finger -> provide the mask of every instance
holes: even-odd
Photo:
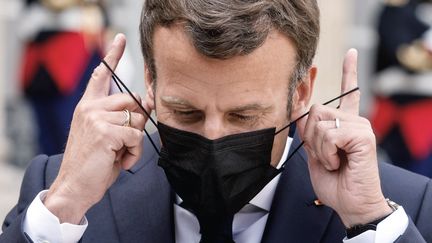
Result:
[[[99,97],[108,96],[110,88],[111,73],[107,67],[102,63],[94,70],[94,71],[90,80],[87,87],[85,94],[86,97]],[[115,38],[109,50],[107,55],[104,59],[107,64],[114,70],[115,70],[120,59],[123,54],[126,44],[126,37],[122,34],[118,34]]]
[[[367,129],[367,127],[362,123],[346,121],[339,121],[339,128],[336,127],[336,123],[333,119],[333,121],[322,121],[318,122],[315,128],[314,150],[316,151],[317,156],[326,168],[327,170],[331,171],[339,169],[340,165],[341,157],[340,159],[339,149],[344,150],[345,148],[336,146],[337,142],[334,133],[338,130],[342,128],[352,131]],[[351,134],[345,134],[348,138]]]
[[[331,130],[336,128],[334,122],[330,121],[321,121],[316,124],[315,130],[315,135],[316,139],[314,141],[313,145],[314,145],[313,149],[320,161],[327,170],[331,171],[337,168],[339,163],[338,158],[333,157],[332,155],[336,154],[337,150],[336,151],[332,150],[324,150],[324,146],[327,143],[332,143],[333,141],[329,139],[328,135]]]
[[[329,129],[336,128],[335,118],[339,118],[340,121],[349,121],[353,123],[357,123],[360,125],[352,125],[366,128],[370,123],[365,119],[361,117],[345,113],[337,109],[320,105],[313,105],[310,110],[309,116],[307,117],[306,122],[302,121],[299,123],[304,135],[302,139],[305,143],[305,147],[314,158],[314,159],[321,160],[322,158],[321,145],[323,140],[324,132]],[[325,168],[332,168],[328,163]]]
[[[358,51],[354,49],[350,49],[347,53],[344,60],[343,70],[343,74],[341,88],[341,93],[345,93],[357,87],[358,87],[357,68]],[[359,115],[360,91],[357,91],[341,98],[340,103],[340,109],[351,114]]]
[[[143,140],[141,140],[137,146],[130,148],[129,146],[121,159],[122,163],[122,168],[126,170],[128,170],[133,167],[138,160],[142,155],[142,146]]]
[[[153,109],[150,106],[145,100],[142,100],[141,104],[142,104],[142,108],[144,108],[144,112],[141,108],[141,107],[137,108],[138,109],[134,111],[136,112],[139,112],[144,115],[145,121],[146,124],[148,120],[149,120]],[[153,126],[155,122],[154,123],[152,122]],[[154,122],[154,119],[153,120]]]
[[[97,106],[107,111],[120,111],[126,109],[133,111],[138,110],[139,106],[137,103],[129,94],[117,93],[101,99],[97,101]],[[136,98],[138,102],[141,102],[141,97],[137,94],[133,93],[134,97]]]
[[[357,115],[354,115],[341,110],[326,106],[314,104],[311,108],[307,120],[306,125],[304,129],[306,134],[308,134],[311,136],[305,136],[310,139],[314,139],[313,130],[315,127],[317,122],[322,121],[331,121],[335,122],[335,119],[338,118],[342,121],[348,121],[362,123],[366,124],[370,124],[367,119],[364,118]]]
[[[305,133],[306,121],[307,123],[308,116],[306,116],[298,120],[297,121],[295,125],[300,137],[303,140]],[[291,127],[290,128],[291,130]]]
[[[124,111],[118,111],[116,112],[105,112],[103,116],[106,120],[108,122],[114,125],[120,126],[124,126],[127,122],[127,116]],[[145,123],[147,120],[144,116],[143,114],[135,112],[130,112],[131,117],[130,118],[130,126],[134,128],[139,130],[143,130],[145,125]]]
[[[111,137],[113,138],[111,142],[111,147],[116,153],[116,160],[121,163],[123,168],[128,169],[134,165],[142,155],[142,146],[143,134],[140,130],[130,127],[118,126],[114,125],[110,125],[109,128],[111,131]]]

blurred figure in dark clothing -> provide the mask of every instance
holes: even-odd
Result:
[[[408,0],[388,0],[380,13],[378,27],[379,41],[376,67],[377,79],[373,86],[376,98],[371,120],[380,145],[390,158],[394,164],[428,176],[432,177],[432,28],[432,24],[426,20],[428,16],[422,16],[421,8],[428,8],[432,7],[432,1]],[[431,11],[422,12],[431,15]]]
[[[62,153],[65,145],[73,112],[82,94],[94,68],[98,65],[103,54],[104,33],[107,23],[102,6],[95,1],[73,0],[64,1],[46,0],[27,0],[27,8],[23,17],[20,30],[20,34],[26,43],[21,68],[21,82],[23,91],[33,107],[35,117],[38,128],[38,134],[45,134],[38,137],[39,153],[52,154]]]

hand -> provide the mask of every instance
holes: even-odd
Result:
[[[340,110],[320,105],[313,106],[307,119],[303,119],[299,124],[300,131],[303,138],[308,156],[308,162],[311,179],[314,190],[321,202],[335,210],[347,228],[359,224],[363,224],[373,221],[391,213],[391,209],[387,204],[381,190],[376,151],[375,137],[370,124],[368,120],[359,116],[359,108],[360,94],[358,90],[342,98],[340,102]],[[343,71],[342,94],[358,86],[357,81],[357,51],[350,49],[345,58]],[[340,127],[336,128],[335,118],[340,119]]]
[[[111,72],[101,63],[94,71],[84,95],[77,106],[74,114],[63,160],[58,176],[49,190],[44,205],[63,222],[78,224],[89,208],[101,200],[107,190],[117,178],[121,170],[131,168],[141,156],[142,150],[143,129],[147,120],[146,116],[142,114],[138,106],[128,94],[117,94],[109,96]],[[123,35],[117,35],[107,55],[104,60],[115,69],[124,51],[126,40]],[[126,109],[131,112],[131,127],[123,126],[126,118],[124,111]],[[144,104],[145,109],[150,113],[150,108]]]

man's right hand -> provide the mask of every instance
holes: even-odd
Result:
[[[94,71],[83,97],[77,106],[74,114],[63,160],[58,176],[50,188],[44,203],[47,208],[63,222],[74,224],[79,224],[88,209],[101,200],[104,194],[117,178],[121,170],[131,168],[141,156],[142,150],[143,131],[147,118],[128,94],[119,94],[109,95],[111,74],[102,63]],[[126,40],[124,35],[117,35],[107,55],[104,60],[114,69],[117,65],[124,51]],[[126,119],[124,109],[131,111],[131,127],[123,126]],[[144,103],[143,105],[150,114],[150,109]]]

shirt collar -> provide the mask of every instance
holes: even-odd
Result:
[[[279,174],[269,182],[249,203],[264,210],[269,211],[271,206],[277,185],[279,181],[280,177],[281,174]],[[288,153],[292,143],[293,139],[294,138],[288,137],[285,146],[283,154],[276,168],[279,170],[287,158],[288,157]]]

